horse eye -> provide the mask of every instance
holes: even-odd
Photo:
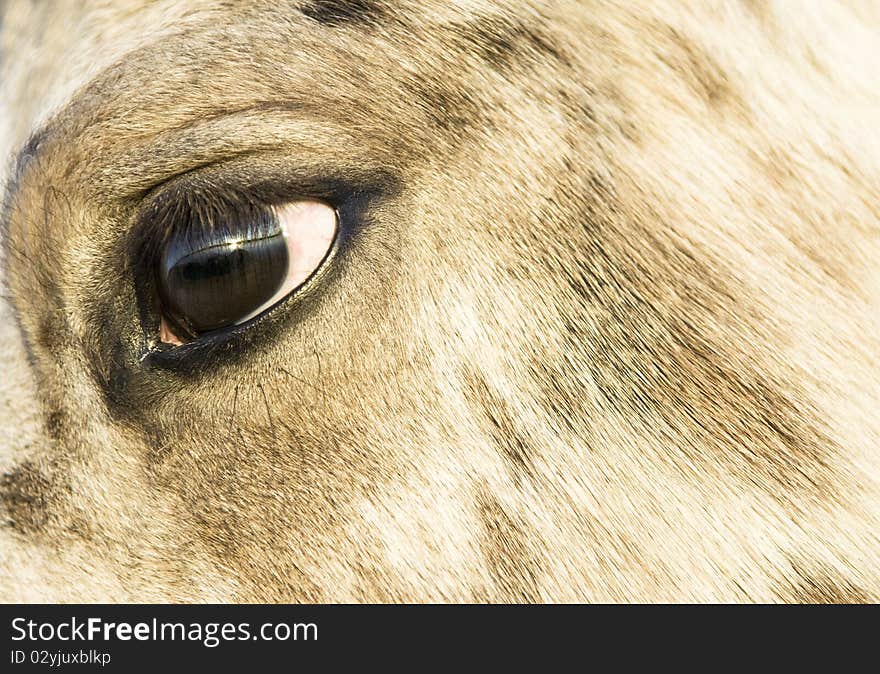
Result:
[[[220,227],[189,227],[172,234],[161,253],[156,273],[161,313],[159,340],[177,346],[210,331],[246,322],[273,307],[303,284],[323,262],[334,240],[337,224],[336,211],[326,204],[314,201],[296,201],[277,207],[252,209]]]

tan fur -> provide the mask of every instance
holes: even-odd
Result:
[[[880,584],[880,86],[871,66],[880,60],[880,5],[866,2],[489,2],[304,1],[292,3],[132,2],[2,4],[0,147],[9,160],[3,221],[7,304],[0,309],[2,338],[0,598],[9,601],[879,601]],[[269,177],[298,184],[330,176],[373,191],[352,250],[303,296],[275,313],[229,354],[213,353],[183,373],[147,367],[131,258],[131,232],[150,225],[160,195],[183,184],[200,190],[207,209],[220,192]]]

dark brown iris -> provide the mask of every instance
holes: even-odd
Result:
[[[189,230],[171,236],[161,256],[157,272],[159,292],[165,315],[177,326],[193,336],[237,323],[258,309],[276,293],[286,278],[289,264],[288,246],[283,233],[275,217],[267,216],[242,225],[239,232],[228,228],[212,231]]]

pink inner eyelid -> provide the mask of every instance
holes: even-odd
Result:
[[[335,211],[329,206],[319,202],[302,201],[289,203],[278,210],[278,218],[289,245],[291,263],[284,284],[288,289],[278,291],[285,294],[306,280],[323,260],[335,236],[337,223]]]
[[[305,281],[317,268],[326,255],[335,237],[337,222],[335,210],[325,203],[314,201],[295,201],[284,205],[276,209],[277,217],[288,245],[290,263],[287,275],[275,295],[259,308],[241,320],[241,322],[251,319],[277,303]]]
[[[164,316],[160,317],[159,336],[159,342],[165,344],[169,344],[173,346],[179,346],[184,343],[173,331]]]

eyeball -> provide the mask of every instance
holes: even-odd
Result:
[[[156,273],[161,315],[158,341],[166,344],[179,345],[215,330],[244,323],[267,311],[291,294],[313,275],[329,253],[337,231],[337,217],[334,209],[323,202],[302,200],[271,207],[252,207],[244,209],[218,226],[201,226],[197,222],[172,233],[161,252]]]

